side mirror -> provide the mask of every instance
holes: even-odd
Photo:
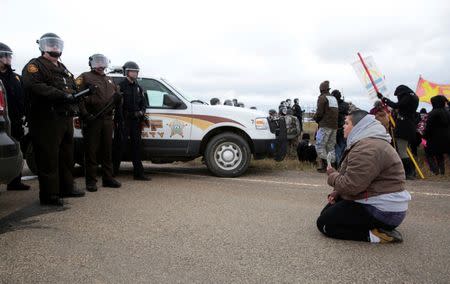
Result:
[[[163,99],[163,104],[172,108],[177,108],[182,105],[182,101],[177,97],[173,95],[169,94],[164,94]]]

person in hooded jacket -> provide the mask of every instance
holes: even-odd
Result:
[[[445,107],[448,102],[447,97],[440,95],[431,98],[431,103],[433,107],[432,111],[428,115],[427,121],[424,133],[424,136],[427,141],[427,145],[426,149],[429,166],[431,171],[436,175],[440,174],[445,175],[445,161],[444,154],[450,154],[450,112]]]
[[[329,155],[331,158],[331,162],[335,162],[336,158],[335,152],[336,138],[338,126],[338,102],[336,98],[329,93],[330,88],[329,85],[329,81],[324,81],[319,85],[320,94],[317,101],[317,108],[313,118],[318,124],[319,128],[316,135],[316,149],[319,159],[319,167],[317,171],[322,173],[326,173],[327,159]]]
[[[382,100],[385,104],[394,109],[399,111],[396,120],[396,126],[394,130],[394,136],[396,139],[397,150],[400,157],[401,157],[407,179],[414,179],[415,175],[415,169],[407,153],[408,144],[414,144],[416,140],[416,112],[419,102],[418,96],[408,87],[404,85],[399,85],[393,94],[398,98],[398,102],[394,102],[385,97],[380,93],[377,94],[378,98]]]
[[[379,243],[402,242],[402,235],[394,229],[401,224],[405,217],[411,196],[405,188],[405,176],[401,160],[395,150],[390,144],[391,138],[379,121],[373,116],[362,110],[357,110],[350,113],[345,119],[344,136],[347,140],[347,145],[340,168],[336,171],[330,164],[327,168],[328,184],[333,187],[333,191],[328,197],[328,203],[322,211],[317,221],[317,226],[320,232],[331,238]]]

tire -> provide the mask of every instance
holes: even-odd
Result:
[[[37,175],[37,167],[34,156],[32,143],[28,143],[24,154],[27,166],[33,174]]]
[[[251,157],[250,147],[245,139],[239,135],[230,132],[226,132],[212,137],[208,143],[204,154],[205,162],[208,168],[213,175],[221,177],[236,177],[245,173],[249,166]]]

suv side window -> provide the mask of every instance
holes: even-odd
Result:
[[[165,94],[167,94],[175,96],[168,88],[156,80],[152,79],[142,79],[138,81],[140,82],[139,83],[144,90],[148,104],[149,108],[170,108],[169,106],[165,105],[164,106],[163,99]]]

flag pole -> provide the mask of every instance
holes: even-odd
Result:
[[[369,71],[367,66],[360,53],[358,52],[357,54],[363,66],[366,73],[367,74],[376,93],[379,93],[379,90],[374,81],[372,76]],[[422,180],[425,178],[413,155],[410,150],[408,146],[407,148],[407,153],[409,157],[412,161]],[[382,101],[383,104],[388,114],[389,119],[393,127],[395,128],[396,126],[395,122],[386,104]]]

